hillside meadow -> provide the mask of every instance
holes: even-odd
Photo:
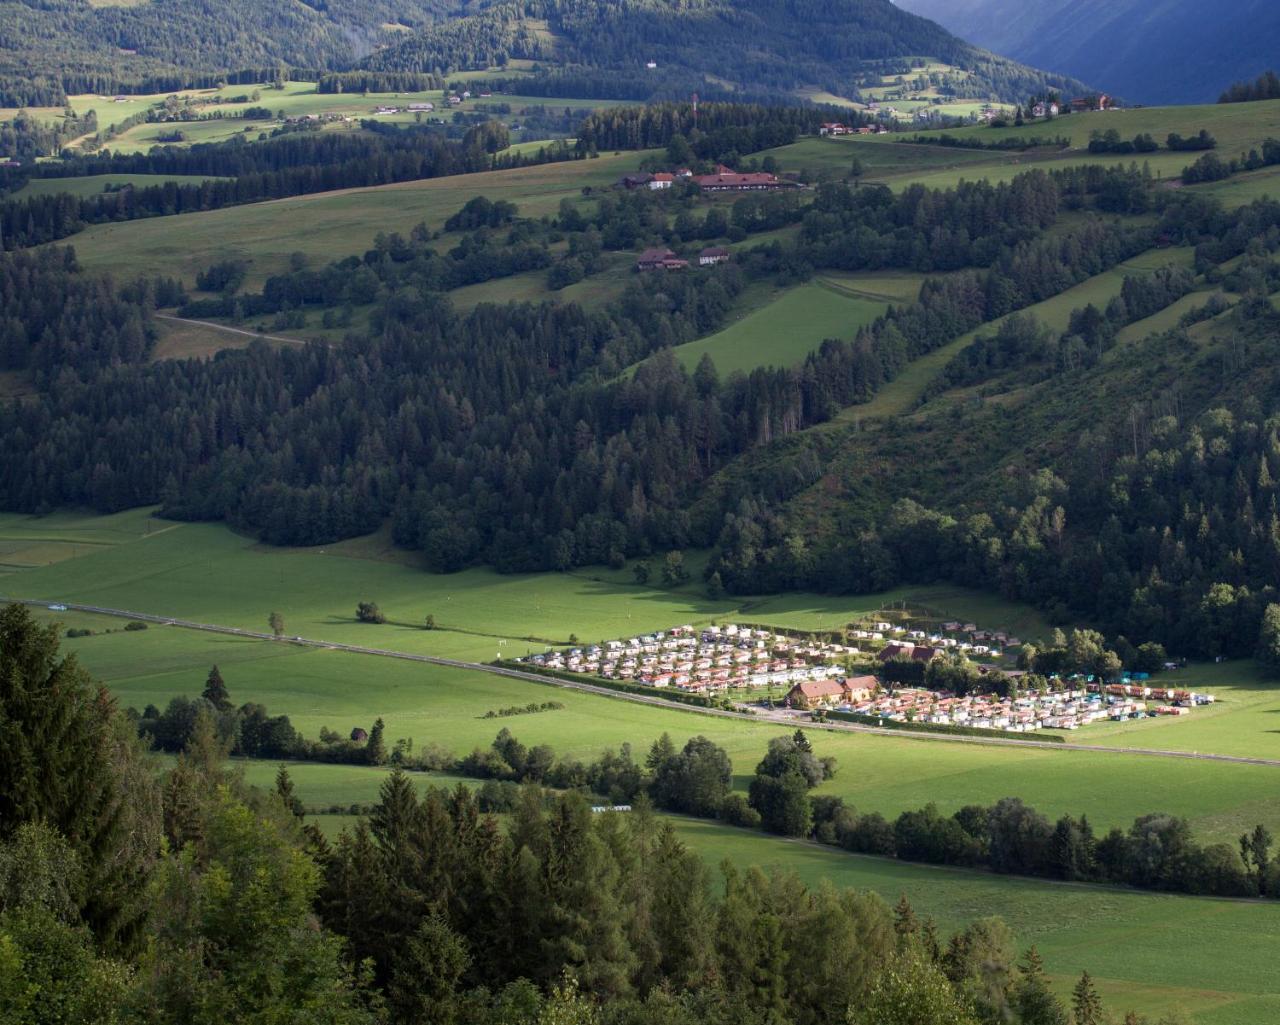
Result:
[[[190,285],[198,272],[220,259],[241,258],[250,260],[248,287],[260,287],[267,276],[287,269],[291,253],[300,252],[321,264],[370,249],[377,232],[407,232],[421,220],[435,229],[476,195],[515,202],[523,216],[537,217],[555,214],[562,199],[580,196],[582,188],[606,186],[635,167],[647,153],[640,151],[585,160],[320,193],[216,210],[92,226],[74,237],[73,243],[82,264],[90,271],[108,271],[120,275],[175,275]]]

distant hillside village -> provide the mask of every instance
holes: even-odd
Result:
[[[1119,722],[1157,716],[1186,716],[1195,706],[1213,703],[1214,696],[1180,687],[1152,685],[1149,672],[1116,672],[1113,679],[1091,674],[1037,676],[1017,666],[1017,653],[1023,646],[1018,637],[956,621],[929,632],[876,621],[844,632],[840,641],[743,625],[679,626],[666,631],[516,659],[539,668],[700,695],[751,697],[752,692],[783,692],[782,703],[795,712],[821,715],[842,713],[860,722],[922,723],[1024,733],[1045,729],[1072,730],[1101,721]],[[1174,670],[1179,664],[1165,661],[1159,669]]]

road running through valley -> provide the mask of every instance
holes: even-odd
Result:
[[[491,674],[682,712],[785,726],[801,725],[808,729],[871,734],[907,740],[1030,748],[1053,751],[1076,751],[1201,760],[1280,767],[1280,760],[1206,752],[1065,743],[1008,738],[987,738],[890,729],[850,723],[815,722],[808,718],[781,711],[703,708],[643,695],[627,693],[588,683],[517,670],[504,666],[300,637],[276,637],[271,633],[87,604],[0,596],[0,601],[47,608],[56,603],[69,611],[91,613],[297,646],[403,660]]]

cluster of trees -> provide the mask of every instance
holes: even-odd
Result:
[[[837,798],[824,796],[815,800],[813,838],[857,852],[937,864],[986,867],[995,872],[1077,881],[1107,882],[1143,888],[1215,896],[1273,896],[1280,892],[1280,866],[1272,857],[1273,838],[1262,824],[1240,837],[1239,844],[1196,844],[1186,819],[1164,814],[1139,816],[1127,831],[1116,828],[1099,837],[1086,817],[1062,816],[1056,824],[1017,798],[1004,798],[992,806],[968,805],[947,817],[932,803],[919,810],[905,811],[891,823],[878,813],[859,814]]]
[[[1195,136],[1185,138],[1177,133],[1170,133],[1165,141],[1170,151],[1196,151],[1211,150],[1217,147],[1216,139],[1205,129],[1201,129]]]
[[[509,828],[500,830],[468,790],[417,792],[407,777],[396,773],[385,784],[368,820],[340,838],[327,858],[320,905],[323,921],[347,938],[352,960],[369,960],[392,1020],[545,1025],[566,1022],[616,1025],[757,1025],[784,1020],[802,1025],[874,1025],[908,1021],[916,1025],[971,1025],[1003,1021],[1034,1025],[1058,1025],[1072,1019],[1051,990],[1034,948],[1016,969],[1012,935],[999,919],[982,919],[945,940],[931,920],[921,921],[905,897],[892,910],[875,895],[805,888],[794,876],[723,868],[714,893],[707,867],[640,801],[628,815],[592,815],[582,798],[570,794],[546,806],[541,793],[526,787],[509,811]],[[1072,1002],[1077,1025],[1103,1025],[1102,1004],[1087,974],[1076,985]]]
[[[559,710],[565,707],[562,702],[552,701],[545,702],[532,702],[523,706],[512,706],[496,710],[488,710],[482,718],[499,718],[538,713],[550,710]]]
[[[584,152],[657,148],[667,148],[677,139],[687,146],[687,153],[675,155],[677,164],[695,158],[730,163],[738,156],[791,143],[800,135],[816,134],[820,125],[832,116],[830,111],[817,108],[720,102],[699,103],[696,115],[690,103],[673,103],[607,108],[593,112],[583,120],[577,134],[579,149]]]
[[[33,117],[25,110],[19,110],[14,118],[0,123],[0,155],[27,163],[34,162],[37,157],[56,155],[65,143],[82,135],[95,132],[97,128],[96,112],[90,110],[82,117],[68,107],[61,118],[51,121],[44,121]]]
[[[328,1025],[372,1025],[379,1020],[372,992],[345,956],[341,938],[314,925],[322,879],[320,865],[306,851],[306,834],[280,798],[248,790],[236,775],[222,771],[220,747],[207,717],[176,764],[160,773],[104,690],[74,660],[59,653],[56,626],[40,627],[26,609],[11,605],[0,612],[0,710],[11,755],[0,766],[0,939],[5,954],[0,1001],[11,1020],[39,1025],[73,1021],[87,1025],[140,1025],[145,1022],[180,1021],[209,1025],[231,1019],[288,1020],[305,1008],[310,1019]]]
[[[174,696],[163,711],[150,704],[140,713],[130,708],[127,714],[136,726],[138,735],[156,749],[176,754],[188,749],[200,732],[207,728],[226,753],[242,757],[307,760],[365,765],[386,765],[390,757],[384,737],[385,728],[381,719],[377,719],[369,731],[357,726],[346,737],[326,727],[321,729],[318,741],[307,740],[297,731],[287,715],[271,716],[263,705],[251,702],[235,706],[217,665],[211,669],[202,694],[197,698]]]
[[[1064,149],[1069,147],[1071,143],[1070,137],[1058,136],[1053,137],[1031,136],[1006,136],[996,139],[985,139],[980,136],[948,134],[949,135],[927,136],[916,135],[899,140],[903,142],[925,145],[972,149],[1002,151],[1023,151],[1035,148],[1051,148]]]
[[[1261,149],[1250,149],[1247,154],[1242,154],[1238,157],[1225,160],[1213,153],[1206,153],[1184,169],[1181,176],[1184,184],[1195,184],[1222,180],[1242,171],[1256,170],[1262,167],[1280,164],[1280,140],[1269,138],[1263,142]]]
[[[1118,130],[1112,128],[1104,131],[1096,129],[1090,133],[1088,148],[1090,153],[1108,153],[1117,154],[1150,153],[1159,150],[1159,143],[1148,133],[1139,133],[1131,140],[1123,140]],[[1178,136],[1169,136],[1171,141]]]
[[[182,287],[171,279],[140,280],[122,288],[110,278],[81,274],[71,247],[50,247],[36,251],[0,254],[0,370],[29,370],[41,386],[51,383],[66,367],[75,367],[86,373],[112,366],[141,363],[149,357],[156,338],[152,310],[181,300]]]
[[[984,383],[1012,371],[1034,368],[1033,374],[1021,375],[1029,384],[1051,374],[1070,372],[1095,365],[1106,351],[1113,347],[1117,333],[1122,327],[1150,316],[1191,292],[1195,286],[1195,275],[1187,268],[1170,266],[1148,274],[1125,276],[1120,293],[1102,311],[1092,304],[1073,310],[1066,331],[1055,335],[1027,313],[1008,316],[993,335],[981,334],[949,362],[925,391],[926,398],[954,388]]]
[[[1220,95],[1219,103],[1247,102],[1280,98],[1280,78],[1275,71],[1269,70],[1253,81],[1235,83]]]
[[[1060,196],[1055,182],[1043,172],[1033,171],[1016,176],[1010,183],[962,182],[951,190],[933,190],[914,184],[896,195],[883,186],[854,188],[841,184],[821,184],[802,221],[796,256],[815,267],[848,270],[870,270],[895,267],[927,272],[990,266],[1015,245],[1031,240],[1057,220]]]

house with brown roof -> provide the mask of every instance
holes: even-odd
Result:
[[[732,253],[728,249],[721,247],[708,247],[700,251],[698,260],[699,266],[712,266],[720,263],[729,261],[732,257]]]
[[[673,174],[666,172],[658,172],[652,175],[651,179],[647,184],[648,189],[656,191],[671,188],[674,183],[675,178]]]
[[[842,683],[835,680],[807,680],[796,683],[788,693],[785,700],[792,709],[812,709],[822,705],[839,704],[844,698],[845,691]]]
[[[715,192],[732,191],[774,191],[799,188],[798,183],[780,179],[772,173],[760,172],[738,173],[724,165],[718,165],[715,174],[694,176],[694,180],[703,191]]]
[[[650,248],[641,253],[636,262],[636,270],[642,272],[662,270],[677,270],[686,269],[689,265],[687,260],[680,259],[672,250],[660,248]]]

